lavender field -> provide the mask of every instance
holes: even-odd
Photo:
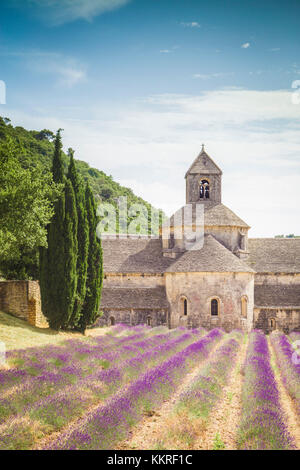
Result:
[[[129,327],[121,324],[110,328],[102,335],[91,337],[70,339],[59,345],[50,345],[11,351],[7,354],[7,365],[0,370],[0,450],[31,449],[206,449],[299,449],[300,381],[300,367],[295,358],[293,343],[297,340],[297,335],[287,336],[276,331],[268,337],[258,330],[246,335],[239,330],[227,334],[219,329],[208,331],[201,329],[188,330],[184,328],[169,330],[163,327],[152,328],[145,326]]]

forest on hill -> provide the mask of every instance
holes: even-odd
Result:
[[[12,181],[7,181],[4,165],[1,178],[2,184],[2,194],[0,194],[0,211],[4,219],[9,209],[9,205],[13,206],[14,202],[4,187],[20,183],[24,185],[24,193],[28,189],[25,180],[29,174],[29,184],[31,175],[35,175],[33,179],[38,180],[37,175],[41,175],[41,182],[44,178],[46,187],[51,178],[51,169],[54,150],[55,133],[50,130],[44,129],[39,131],[35,130],[27,130],[19,126],[13,126],[10,119],[6,117],[0,117],[0,157],[5,163],[6,155],[12,149],[14,164],[16,168],[17,177],[11,171]],[[88,163],[80,160],[74,159],[79,178],[90,187],[97,203],[108,203],[113,205],[118,216],[118,199],[122,196],[127,198],[128,209],[135,204],[143,205],[145,212],[134,211],[127,216],[127,226],[138,217],[140,234],[149,234],[151,229],[151,212],[155,209],[146,201],[135,195],[131,189],[120,185],[109,175],[100,170],[90,167]],[[9,279],[38,279],[38,249],[36,245],[33,250],[25,242],[23,248],[19,242],[21,247],[15,254],[5,258],[1,250],[0,255],[0,276]],[[73,150],[69,149],[67,153],[63,151],[62,157],[65,174],[67,173],[71,154]],[[44,198],[54,198],[54,190],[49,182],[49,196],[45,190]],[[21,237],[26,235],[25,230],[18,230],[17,238]],[[37,193],[41,193],[41,188],[34,187]],[[160,220],[165,216],[160,210]],[[23,170],[24,178],[20,175]],[[23,190],[19,186],[19,193]],[[118,217],[116,229],[118,230]],[[37,212],[36,217],[41,217]],[[44,221],[48,220],[45,215]]]
[[[0,142],[10,137],[20,147],[19,160],[24,168],[41,167],[46,171],[50,171],[54,149],[54,132],[46,129],[39,131],[31,130],[27,130],[19,126],[14,127],[8,118],[0,117]],[[152,206],[146,201],[135,195],[131,189],[123,186],[114,181],[112,176],[105,174],[103,171],[90,167],[88,163],[75,159],[76,167],[79,173],[89,184],[96,198],[116,205],[116,199],[121,196],[127,196],[128,204],[139,203],[145,205],[149,213]],[[63,161],[66,172],[69,162],[69,156],[63,151]]]

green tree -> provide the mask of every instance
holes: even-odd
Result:
[[[61,300],[62,305],[61,309],[63,316],[61,326],[66,327],[70,325],[73,313],[77,289],[77,264],[78,252],[77,233],[78,223],[76,201],[73,187],[71,181],[67,180],[65,184],[65,213],[63,234],[64,238],[64,275],[63,292]]]
[[[70,148],[68,152],[70,159],[68,174],[68,179],[71,181],[75,196],[76,202],[76,208],[78,223],[76,235],[77,241],[78,251],[76,271],[77,271],[77,291],[72,314],[70,318],[70,326],[77,326],[81,314],[82,308],[86,293],[87,268],[88,258],[89,232],[89,226],[87,218],[85,200],[85,192],[82,180],[79,176],[75,165],[74,156],[74,151]]]
[[[60,186],[53,183],[52,175],[41,172],[39,168],[24,169],[19,162],[18,155],[22,151],[21,147],[15,144],[10,137],[0,142],[0,244],[1,248],[0,263],[1,270],[6,267],[13,271],[18,272],[18,264],[25,253],[34,253],[41,246],[47,246],[47,233],[46,226],[50,221],[53,214],[53,203],[60,193]]]
[[[42,310],[48,321],[51,328],[58,330],[64,322],[65,313],[64,310],[65,304],[64,300],[65,286],[64,287],[65,279],[64,251],[65,247],[64,243],[65,197],[65,190],[55,204],[55,212],[48,229],[48,248],[42,248],[40,251],[40,284],[41,292]]]
[[[71,179],[65,179],[62,153],[61,130],[59,129],[56,134],[55,147],[52,168],[53,178],[59,183],[64,184],[64,190],[61,196],[55,204],[55,210],[54,215],[48,228],[48,248],[40,251],[40,280],[42,304],[42,310],[48,320],[50,326],[54,329],[65,328],[70,325],[71,320],[73,313],[77,289],[77,268],[78,246],[77,238],[78,226],[78,219],[75,195]]]
[[[48,229],[48,248],[42,248],[40,251],[40,281],[42,310],[48,321],[51,328],[55,329],[59,329],[62,324],[64,315],[62,301],[63,297],[65,269],[64,268],[64,229],[65,207],[65,190],[56,202],[54,208],[54,214]],[[56,183],[64,184],[64,176],[61,152],[62,152],[61,131],[60,128],[57,132],[55,142],[55,149],[53,157],[52,170],[53,178]]]
[[[56,134],[55,143],[54,154],[53,158],[52,167],[53,180],[58,183],[64,183],[64,167],[62,155],[62,142],[61,133],[62,129],[59,129]]]
[[[79,326],[81,331],[84,332],[88,325],[92,325],[99,316],[99,309],[103,279],[103,267],[101,241],[97,236],[96,231],[98,220],[96,212],[96,206],[93,194],[88,184],[87,183],[85,194],[87,217],[89,225],[89,239],[88,262],[88,270],[86,290],[86,295],[80,320]]]

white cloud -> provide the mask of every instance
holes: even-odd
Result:
[[[204,140],[206,150],[223,170],[223,202],[252,226],[251,236],[273,236],[280,233],[300,233],[299,201],[300,195],[300,105],[293,105],[291,99],[292,90],[262,91],[239,89],[225,89],[205,92],[198,96],[169,94],[151,96],[123,108],[119,104],[116,110],[106,110],[101,106],[88,107],[83,111],[74,109],[73,119],[47,117],[45,109],[42,114],[35,111],[30,115],[7,109],[6,113],[12,118],[14,123],[29,128],[65,128],[64,139],[65,148],[71,147],[76,149],[76,157],[87,161],[93,166],[113,175],[116,180],[132,188],[140,195],[157,207],[162,207],[169,215],[185,202],[185,172],[199,152]],[[88,115],[90,120],[81,119],[83,115]]]
[[[66,57],[59,54],[43,53],[35,53],[24,56],[27,60],[27,65],[30,69],[42,74],[46,74],[55,77],[55,83],[60,86],[71,87],[87,79],[86,69],[84,65],[80,63],[75,59]]]
[[[67,57],[59,53],[34,49],[29,49],[11,50],[7,48],[0,47],[0,56],[19,57],[30,70],[43,74],[47,74],[56,77],[56,84],[69,87],[74,85],[87,79],[86,67],[77,60],[71,57]]]
[[[242,43],[241,48],[242,48],[246,49],[250,47],[250,43],[248,42],[247,42],[243,44]]]
[[[280,51],[280,48],[276,47],[277,48],[271,48],[270,51],[275,52]]]
[[[59,76],[59,83],[66,86],[70,87],[86,79],[86,73],[84,69],[74,66],[71,65],[67,66],[58,66],[56,70],[56,72]]]
[[[16,4],[20,4],[23,6],[25,2],[34,9],[37,14],[42,16],[43,19],[57,25],[81,19],[91,21],[94,17],[109,11],[122,7],[132,0],[24,0],[14,0]],[[39,11],[36,10],[38,6]]]
[[[159,51],[161,52],[159,53],[169,53],[172,51],[168,49],[163,49]]]
[[[196,28],[200,28],[201,26],[198,22],[194,21],[190,22],[181,22],[180,24],[185,27]]]
[[[232,76],[234,74],[231,72],[232,73],[218,72],[217,73],[205,74],[195,74],[194,73],[193,78],[198,79],[202,79],[219,78],[228,76]]]

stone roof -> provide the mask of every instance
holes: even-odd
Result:
[[[257,272],[288,273],[300,273],[300,239],[260,238],[249,239],[248,247],[250,254],[247,263]]]
[[[150,288],[146,287],[140,288],[110,287],[103,287],[102,292],[100,308],[129,308],[127,307],[138,309],[155,309],[168,308],[169,306],[166,295],[165,287],[161,287]]]
[[[205,210],[204,217],[204,226],[234,226],[246,228],[250,228],[246,223],[231,210],[223,204],[217,204],[217,205],[210,207]]]
[[[200,249],[187,251],[180,255],[166,270],[166,272],[247,272],[254,272],[250,267],[217,241],[212,235],[206,235],[204,238],[204,246]]]
[[[203,147],[201,151],[194,161],[188,170],[185,176],[186,178],[188,174],[204,174],[202,175],[209,174],[222,174],[221,170],[212,159],[205,151]]]
[[[138,273],[161,274],[165,272],[254,272],[251,268],[221,244],[211,235],[206,235],[203,248],[196,250],[187,251],[181,254],[176,259],[163,256],[161,239],[152,239],[142,238],[134,239],[128,238],[106,239],[102,240],[104,269],[104,273]]]
[[[151,239],[144,237],[136,239],[130,238],[104,239],[102,240],[104,272],[109,273],[158,273],[156,274],[163,273],[172,261],[168,258],[164,257],[162,253],[162,239]]]
[[[254,302],[256,307],[287,307],[298,306],[300,309],[300,285],[269,285],[266,284],[262,285],[255,285],[254,292]]]
[[[229,226],[249,229],[250,227],[239,217],[231,210],[223,204],[221,203],[211,206],[204,206],[204,226],[222,226],[227,227]],[[170,218],[170,227],[174,226],[174,218],[177,217],[177,221],[181,212],[181,220],[184,221],[184,208],[191,205],[189,204],[180,209],[174,214]],[[199,201],[198,203],[192,203],[192,218],[194,225],[196,222],[196,205],[205,205]],[[167,226],[169,222],[165,221],[163,224],[163,227]]]

